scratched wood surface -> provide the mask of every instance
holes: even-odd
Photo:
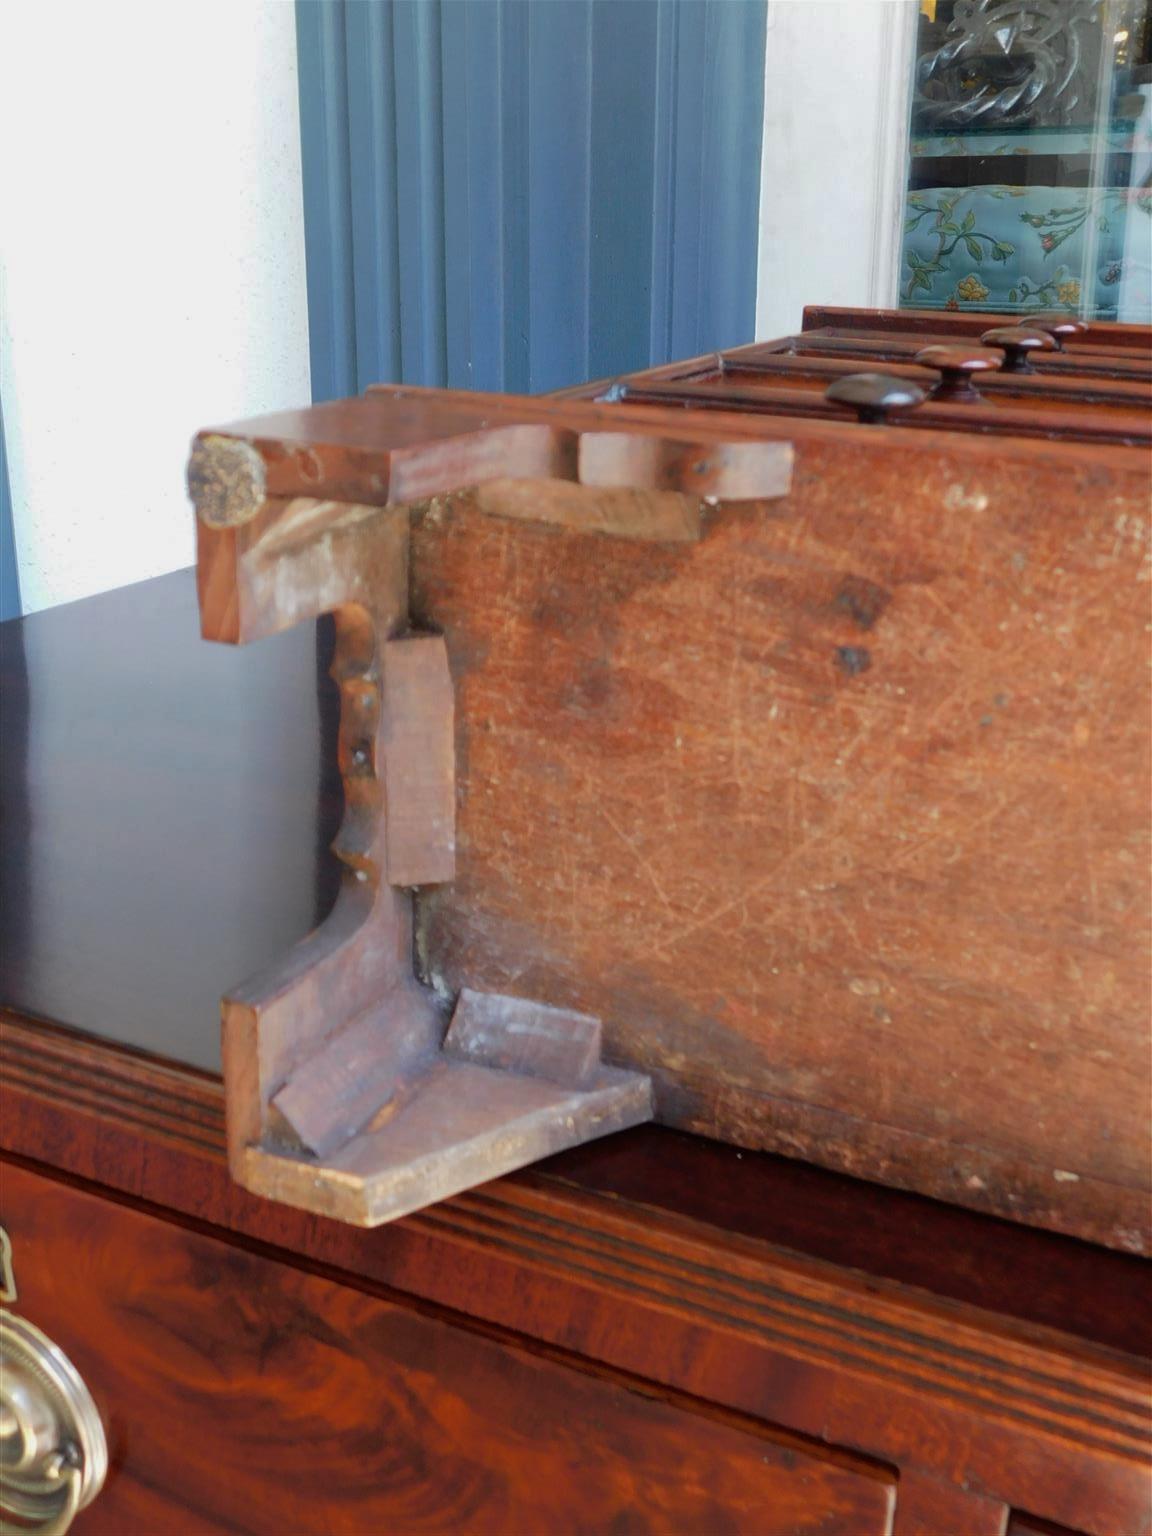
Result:
[[[413,621],[445,633],[457,698],[457,881],[420,896],[416,945],[424,979],[528,996],[604,1018],[607,1057],[654,1074],[659,1119],[1141,1251],[1148,1245],[1148,975],[1147,460],[1131,452],[990,448],[926,433],[912,450],[896,430],[797,431],[793,493],[780,501],[711,508],[699,545],[634,544],[483,515],[466,496],[435,503],[413,524]],[[776,436],[802,424],[762,423]]]
[[[201,611],[207,636],[243,641],[335,606],[340,634],[372,607],[378,634],[441,634],[453,682],[456,812],[454,879],[417,890],[416,974],[445,1005],[465,987],[602,1018],[607,1061],[652,1073],[658,1119],[1139,1252],[1149,1248],[1148,743],[1148,451],[1099,443],[1056,441],[634,403],[446,395],[392,389],[199,435],[189,474],[199,515]],[[350,818],[364,880],[310,951],[328,967],[324,1010],[299,952],[250,995],[269,1086],[304,1035],[337,1027],[336,982],[362,985],[340,948],[373,893],[375,814]],[[233,1148],[246,1157],[264,1102],[231,1070]],[[348,801],[370,813],[374,800],[342,759]],[[1079,344],[1059,354],[1072,370],[1110,349]],[[348,1017],[372,1000],[341,993]],[[252,1031],[228,1030],[241,1058]],[[607,491],[612,514],[587,515]]]

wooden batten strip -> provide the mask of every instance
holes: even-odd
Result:
[[[438,635],[418,635],[388,642],[382,649],[384,777],[388,882],[395,886],[410,887],[448,882],[455,877],[455,757],[453,692],[445,640]]]

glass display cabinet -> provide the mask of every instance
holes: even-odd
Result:
[[[1092,318],[1145,322],[1152,318],[1152,8],[1146,0],[921,0],[911,94],[909,155],[899,276],[900,304],[906,308],[1030,313],[1060,309]]]

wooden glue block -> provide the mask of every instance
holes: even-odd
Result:
[[[298,1138],[304,1153],[323,1161],[323,1167],[286,1147],[260,1155],[251,1163],[279,1198],[365,1225],[388,1220],[566,1148],[652,1118],[651,1085],[644,1075],[604,1066],[600,1060],[601,1021],[520,999],[463,991],[441,1049],[430,1051],[418,1017],[394,999],[395,1018],[384,1007],[329,1037],[316,1055],[304,1061],[271,1102]]]
[[[518,998],[480,993],[463,988],[443,1048],[445,1055],[474,1064],[535,1077],[572,1087],[587,1087],[593,1082],[600,1067],[601,1020]]]

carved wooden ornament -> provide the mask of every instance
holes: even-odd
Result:
[[[241,1184],[278,1200],[363,1225],[379,1224],[574,1144],[652,1118],[652,1087],[648,1075],[601,1060],[601,1019],[524,994],[430,985],[416,975],[413,907],[419,891],[454,882],[457,793],[453,682],[445,637],[414,625],[409,597],[412,518],[442,518],[453,494],[467,490],[472,514],[672,547],[699,541],[710,502],[778,497],[789,488],[793,452],[786,442],[732,440],[694,415],[686,438],[596,405],[391,388],[369,396],[198,435],[187,472],[198,524],[198,570],[203,632],[210,639],[243,644],[331,611],[338,635],[332,672],[342,697],[338,752],[347,808],[335,849],[344,866],[341,894],[330,918],[282,960],[235,991],[222,1004],[230,1163]]]

